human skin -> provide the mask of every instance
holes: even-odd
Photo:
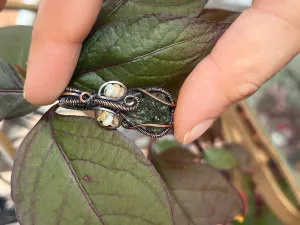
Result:
[[[186,144],[191,142],[201,135],[210,126],[216,118],[230,106],[254,93],[261,85],[282,68],[295,56],[300,52],[300,0],[254,0],[252,7],[241,14],[238,18],[219,40],[210,54],[199,63],[184,83],[180,91],[174,118],[175,134],[178,140]],[[102,4],[101,0],[84,0],[63,0],[42,0],[33,32],[27,71],[27,76],[25,84],[25,98],[33,104],[44,105],[52,103],[57,99],[69,82],[71,78],[78,59],[83,41],[90,31]],[[0,6],[5,2],[0,0]]]

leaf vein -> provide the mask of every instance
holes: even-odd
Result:
[[[67,165],[77,184],[81,191],[87,202],[90,207],[94,212],[103,225],[105,225],[105,223],[103,219],[103,215],[99,212],[93,204],[90,198],[89,197],[87,192],[83,186],[80,182],[78,177],[68,158],[68,157],[62,148],[55,135],[55,131],[53,123],[53,117],[55,113],[54,110],[50,112],[51,119],[50,117],[49,122],[51,130],[51,135],[57,146]]]
[[[144,58],[151,55],[156,53],[170,48],[188,42],[201,38],[201,36],[196,36],[182,41],[165,46],[150,52],[140,56],[135,57],[122,61],[118,63],[106,65],[94,67],[89,69],[85,69],[76,73],[75,72],[75,76],[79,76],[90,72],[98,72],[101,70],[106,69],[110,67],[120,66],[121,65],[127,63]]]
[[[72,180],[72,178],[67,186],[67,188],[65,196],[64,196],[60,207],[58,211],[59,215],[58,213],[57,223],[56,223],[57,225],[61,224],[62,220],[61,219],[63,212],[64,208],[65,210],[65,206],[67,203],[67,199],[69,194],[71,190],[71,188],[70,187],[73,182]]]
[[[98,164],[100,163],[93,162],[89,160],[85,159],[81,159],[77,158],[78,159],[72,158],[74,159],[70,159],[71,162],[78,161],[89,163],[93,165],[101,167],[107,170],[112,170],[117,171],[119,172],[128,174],[135,178],[144,186],[145,186],[155,195],[162,205],[164,205],[164,204],[159,197],[159,195],[155,192],[154,192],[152,187],[147,183],[142,180],[141,177],[137,176],[129,171],[124,170],[116,168],[109,168],[105,166]]]
[[[99,141],[99,138],[92,137],[88,137],[80,135],[73,134],[73,133],[62,130],[56,129],[54,129],[54,131],[62,133],[68,136],[79,138],[80,138],[84,140],[92,140]],[[118,145],[113,143],[111,143],[102,139],[100,139],[100,141],[108,145],[118,148],[122,149],[130,153],[131,153],[131,151],[123,146]],[[141,163],[143,162],[138,161]],[[145,165],[144,162],[143,164]],[[67,122],[66,120],[65,122]]]

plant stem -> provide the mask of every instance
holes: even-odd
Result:
[[[3,8],[6,10],[22,10],[20,9],[30,10],[36,12],[38,11],[38,5],[28,4],[21,3],[17,2],[7,2],[6,6]]]
[[[198,139],[196,139],[193,143],[195,144],[200,154],[203,155],[204,151],[204,150],[201,144],[200,144]]]

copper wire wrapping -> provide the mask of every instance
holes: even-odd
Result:
[[[128,90],[128,94],[126,89],[126,94],[123,98],[111,99],[105,96],[102,96],[102,91],[100,91],[96,94],[69,87],[65,89],[60,98],[58,105],[64,108],[76,110],[106,110],[118,115],[118,118],[123,121],[118,121],[120,125],[127,129],[134,129],[148,136],[155,138],[159,138],[167,134],[172,127],[173,129],[173,115],[175,108],[176,104],[174,102],[170,93],[163,89],[154,87],[155,88],[149,88],[145,90],[140,88],[136,88]],[[141,93],[146,95],[161,103],[170,107],[171,121],[167,124],[154,124],[150,123],[138,124],[135,125],[130,122],[125,114],[128,112],[134,112],[139,108],[140,102],[139,96]],[[126,88],[123,84],[119,82],[115,81],[111,81],[102,85],[100,89],[101,90],[108,84],[116,83]],[[168,100],[164,100],[154,95],[154,93],[162,94]],[[151,132],[146,128],[163,128],[156,132]],[[116,129],[117,127],[106,126],[102,125],[104,127],[108,129]]]

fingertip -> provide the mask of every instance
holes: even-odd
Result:
[[[29,85],[25,85],[23,95],[26,100],[30,103],[34,105],[42,106],[45,105],[49,105],[53,103],[54,103],[58,96],[50,92],[45,91],[41,92],[41,90],[37,89],[34,88]]]
[[[68,84],[74,72],[81,49],[82,42],[86,37],[90,31],[98,15],[102,2],[101,0],[92,0],[88,3],[84,0],[79,0],[75,2],[71,0],[43,0],[40,5],[36,21],[34,26],[28,62],[26,79],[24,89],[26,98],[30,103],[38,105],[45,105],[53,103],[61,94]]]
[[[183,144],[188,144],[192,142],[201,136],[206,130],[210,128],[210,127],[213,123],[215,119],[208,119],[201,122],[197,125],[190,131],[184,135],[183,142]]]
[[[81,45],[79,44],[74,45],[66,42],[62,43],[57,41],[53,41],[39,39],[35,39],[31,46],[30,53],[30,57],[28,62],[27,73],[24,90],[26,100],[35,105],[49,105],[56,101],[68,84],[73,74],[81,49]]]
[[[216,117],[227,107],[228,100],[221,94],[225,92],[221,88],[220,72],[214,64],[209,56],[202,60],[188,77],[184,83],[180,91],[174,116],[174,132],[176,137],[181,143],[188,144],[204,133],[211,125]]]

